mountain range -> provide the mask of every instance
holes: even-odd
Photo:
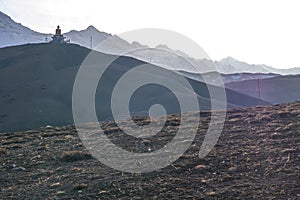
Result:
[[[198,60],[190,57],[183,52],[170,49],[164,45],[159,45],[156,50],[135,42],[131,44],[117,36],[98,31],[95,27],[89,26],[86,30],[78,31],[73,30],[64,34],[72,43],[58,45],[47,42],[45,38],[49,41],[51,34],[38,33],[13,21],[10,17],[0,12],[0,73],[0,132],[7,131],[25,130],[48,125],[64,125],[73,123],[72,110],[72,91],[76,74],[82,62],[91,51],[104,60],[108,57],[115,57],[116,61],[112,64],[106,74],[106,78],[96,93],[96,109],[99,120],[111,120],[112,116],[110,100],[114,86],[120,77],[135,66],[149,63],[153,71],[149,76],[158,76],[162,79],[169,79],[161,74],[167,74],[171,77],[180,74],[187,78],[194,90],[184,95],[196,95],[201,110],[211,110],[211,101],[208,87],[214,88],[215,91],[223,90],[224,85],[227,98],[227,108],[233,108],[257,105],[267,105],[300,100],[299,90],[300,74],[299,68],[281,70],[264,65],[252,65],[238,61],[233,58],[229,57],[219,61],[214,61],[206,59]],[[130,101],[130,110],[134,115],[143,116],[148,114],[149,109],[152,105],[159,104],[164,105],[168,114],[178,113],[179,103],[173,100],[174,96],[172,92],[156,85],[148,85],[137,92]],[[119,56],[118,53],[122,51],[142,47],[147,48],[143,51],[125,56]],[[95,47],[108,38],[113,38],[113,42],[101,49],[106,51],[100,51]],[[189,63],[183,60],[188,60],[196,66],[199,70],[193,71]],[[90,37],[93,37],[93,49],[90,48]],[[179,54],[185,58],[181,59],[173,54]],[[217,103],[220,99],[211,99]],[[128,91],[125,84],[123,90]]]
[[[300,68],[282,69],[278,69],[265,65],[254,65],[239,61],[231,57],[228,57],[219,61],[215,61],[203,59],[201,60],[195,59],[180,51],[171,49],[164,45],[157,46],[156,49],[162,50],[164,51],[154,51],[146,46],[135,42],[131,44],[117,36],[102,32],[98,30],[93,26],[89,26],[87,29],[79,31],[73,30],[63,34],[71,42],[89,48],[91,47],[91,36],[92,38],[92,48],[105,53],[114,54],[118,54],[121,52],[141,47],[148,48],[140,52],[131,53],[130,56],[146,62],[150,62],[154,64],[168,69],[185,71],[192,73],[204,73],[216,71],[223,74],[246,73],[259,73],[268,74],[268,73],[285,75],[294,74],[300,74]],[[4,13],[0,12],[0,48],[3,47],[12,46],[30,43],[41,43],[49,41],[51,38],[51,34],[40,33],[32,30],[16,22]],[[105,40],[113,37],[113,42],[111,42],[109,46],[105,46],[105,48],[97,49],[97,45],[101,43]],[[179,54],[192,63],[197,69],[196,71],[186,62],[176,56],[170,54],[170,53]]]
[[[8,16],[0,12],[0,176],[1,188],[0,195],[4,199],[128,199],[222,199],[299,199],[300,133],[300,72],[298,68],[282,70],[263,65],[251,65],[229,57],[217,62],[207,59],[197,60],[180,51],[170,49],[164,45],[160,45],[154,50],[137,42],[129,43],[117,36],[98,31],[95,27],[89,26],[86,30],[78,31],[73,30],[64,34],[71,43],[61,43],[49,42],[51,35],[36,32],[15,22]],[[155,134],[148,137],[153,127],[162,115],[166,121]],[[161,105],[165,110],[165,114],[153,115],[152,105]],[[78,84],[76,76],[88,68],[81,67],[84,63],[93,73],[84,73],[83,81]],[[143,47],[147,49],[127,55],[118,55],[121,51]],[[96,48],[97,44],[113,37],[111,43],[100,49]],[[133,92],[128,101],[123,97],[130,94],[136,83],[139,87]],[[200,108],[191,106],[191,97],[198,102]],[[98,83],[95,88],[88,83],[99,77]],[[128,108],[130,116],[125,116],[121,104]],[[135,137],[131,134],[135,128],[143,137]],[[96,110],[95,118],[89,118],[90,109]],[[117,94],[118,106],[113,106],[112,99]],[[154,83],[158,80],[167,83],[169,87]],[[74,100],[74,96],[81,98],[79,107]],[[116,110],[120,111],[116,119],[112,112]],[[88,62],[84,62],[88,55],[93,57]],[[219,120],[225,110],[224,122]],[[181,54],[184,59],[169,54]],[[125,79],[133,70],[137,73]],[[90,42],[90,37],[94,38],[92,49]],[[189,62],[199,69],[194,71]],[[82,94],[75,93],[78,86]],[[201,157],[203,150],[209,154]],[[167,161],[165,166],[161,166],[161,161]],[[90,88],[93,92],[92,96],[87,92]],[[112,61],[106,69],[107,60]],[[188,109],[181,112],[182,105]],[[135,70],[145,65],[144,70]],[[178,97],[187,98],[181,102]],[[222,99],[225,91],[226,99]]]

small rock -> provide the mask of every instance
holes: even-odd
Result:
[[[6,155],[8,152],[8,150],[4,148],[0,148],[0,155]]]
[[[87,187],[87,184],[83,183],[82,184],[78,184],[73,187],[74,190],[81,190]]]
[[[62,185],[58,182],[56,183],[55,183],[49,186],[53,187],[57,187]]]
[[[9,170],[12,169],[16,168],[17,165],[15,164],[9,164],[11,165],[7,165],[6,168],[7,169]]]
[[[204,165],[200,165],[202,164],[195,166],[195,169],[203,169],[207,167]]]
[[[24,171],[27,169],[23,167],[19,167],[15,169],[20,169]]]
[[[207,195],[211,196],[216,195],[216,192],[212,191],[213,192],[208,192]]]
[[[106,190],[102,190],[98,193],[101,194],[107,193],[107,191]]]

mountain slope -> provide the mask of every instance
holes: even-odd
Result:
[[[48,125],[64,125],[73,123],[72,109],[72,93],[73,85],[78,68],[90,51],[89,49],[73,44],[65,44],[61,45],[53,44],[31,44],[5,48],[0,49],[0,105],[1,109],[0,114],[0,132],[16,130],[25,130]],[[96,93],[96,109],[100,120],[104,120],[111,119],[110,100],[111,93],[114,86],[122,75],[137,65],[144,64],[144,62],[128,57],[119,57],[108,69]],[[173,93],[161,87],[148,85],[140,91],[136,93],[134,97],[130,102],[131,111],[135,113],[143,113],[148,112],[149,105],[159,103],[166,107],[168,113],[178,113],[178,105],[174,99]],[[242,107],[254,105],[267,105],[268,103],[230,90],[226,90],[227,95],[228,107]],[[205,83],[189,80],[196,93],[201,109],[210,110],[210,97]],[[160,74],[169,73],[171,77],[173,72],[153,66],[153,73],[147,75],[152,76],[160,76]],[[109,56],[113,57],[115,56],[105,54],[98,52],[94,52],[99,58],[99,64]],[[187,95],[194,95],[193,90]],[[212,85],[217,90],[222,89]]]
[[[225,87],[247,95],[265,100],[274,104],[284,103],[288,102],[292,102],[300,100],[300,75],[292,75],[288,76],[282,76],[259,80],[258,79],[254,80],[244,80],[246,81],[227,83]]]
[[[85,30],[78,31],[74,30],[71,30],[71,31],[64,34],[72,43],[73,41],[81,46],[90,47],[90,42],[92,36],[92,42],[94,42],[93,46],[94,46],[112,36],[110,34],[98,31],[95,27],[91,26],[90,26]]]
[[[14,21],[8,16],[0,11],[0,47],[12,46],[29,43],[38,43],[45,42],[45,38],[50,36],[50,34],[45,34],[39,33],[28,28]]]
[[[37,32],[30,29],[26,27],[21,24],[16,22],[8,16],[0,11],[0,47],[3,47],[19,45],[30,43],[35,43],[50,42],[52,34],[46,34]],[[72,42],[88,48],[90,47],[90,42],[92,36],[93,39],[93,46],[97,45],[111,36],[111,35],[107,33],[101,32],[94,27],[90,25],[87,29],[79,31],[73,30],[67,33],[64,33],[67,39],[68,39]],[[55,28],[54,26],[53,31],[54,33]]]

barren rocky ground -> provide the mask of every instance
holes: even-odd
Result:
[[[0,198],[5,199],[300,199],[300,102],[265,107],[252,107],[244,109],[234,109],[228,110],[224,129],[216,146],[206,157],[201,159],[197,156],[211,114],[203,112],[198,133],[191,147],[173,164],[155,172],[137,174],[125,173],[109,168],[92,157],[82,144],[74,126],[50,127],[22,132],[0,133],[0,181],[1,185]],[[180,123],[177,115],[169,116],[161,135],[149,141],[131,139],[123,134],[113,122],[102,123],[109,138],[114,139],[114,143],[131,151],[143,152],[148,149],[155,150],[160,148],[173,137]],[[137,123],[147,124],[147,119],[136,119]]]

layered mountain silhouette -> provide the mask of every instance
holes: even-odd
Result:
[[[188,77],[191,79],[199,81],[206,81],[213,85],[220,86],[227,83],[238,82],[249,80],[266,79],[280,76],[282,76],[278,74],[266,73],[240,73],[228,74],[224,74],[214,71],[216,72],[200,73],[194,73],[178,70],[178,72],[184,76]]]
[[[74,44],[54,44],[46,43],[44,44],[30,44],[4,48],[0,49],[0,122],[1,132],[20,130],[26,130],[42,126],[51,125],[58,125],[73,124],[72,107],[72,93],[75,77],[79,67],[91,50]],[[99,120],[111,120],[112,118],[110,99],[113,88],[121,76],[128,71],[138,65],[145,64],[144,62],[130,57],[116,57],[117,59],[111,65],[105,73],[99,85],[95,96],[97,113]],[[133,96],[130,102],[130,110],[133,115],[147,115],[150,106],[156,104],[162,104],[166,109],[168,114],[180,112],[179,106],[173,93],[169,90],[163,87],[150,84],[140,88]],[[227,100],[227,107],[244,107],[254,105],[267,105],[270,103],[227,89],[226,88]],[[196,80],[188,79],[194,90],[185,95],[194,95],[196,91],[201,110],[209,110],[211,105],[209,92],[205,83]],[[172,73],[176,76],[176,72],[171,71],[152,65],[154,71],[148,76],[159,76],[165,73]],[[101,60],[114,55],[110,55],[98,52],[93,53],[97,55],[101,66]],[[211,86],[217,91],[223,89],[216,86]]]
[[[93,38],[93,49],[100,61],[110,57],[116,57],[116,61],[108,68],[96,94],[96,108],[99,120],[112,120],[111,105],[111,94],[114,87],[121,76],[136,66],[150,62],[153,70],[148,76],[158,76],[162,79],[168,79],[163,74],[174,76],[182,75],[187,78],[196,93],[200,108],[208,111],[211,107],[210,96],[207,86],[221,92],[224,83],[226,88],[227,100],[227,107],[242,107],[256,105],[265,105],[271,103],[275,104],[300,100],[299,91],[299,75],[292,75],[300,73],[299,68],[285,69],[277,69],[264,65],[253,65],[239,61],[231,57],[226,58],[220,61],[214,61],[206,59],[195,59],[178,50],[173,50],[164,45],[160,45],[153,49],[137,42],[129,43],[121,38],[98,30],[93,25],[82,31],[73,30],[64,34],[73,44],[56,45],[48,43],[51,35],[36,32],[14,21],[8,16],[0,12],[0,48],[0,103],[1,107],[0,114],[0,131],[25,130],[47,125],[64,125],[73,123],[72,112],[72,91],[75,77],[79,67],[90,52],[90,39]],[[130,110],[133,115],[148,115],[149,108],[155,104],[162,104],[167,110],[167,114],[180,112],[179,105],[173,93],[167,89],[153,84],[139,88],[130,101]],[[144,48],[143,51],[134,52],[125,56],[117,57],[120,52],[128,51],[135,48]],[[112,41],[97,49],[97,45],[108,39]],[[192,90],[183,95],[195,95]],[[124,85],[124,92],[130,86]],[[180,55],[182,59],[175,55]]]
[[[216,71],[224,74],[247,73],[259,73],[268,74],[268,73],[285,75],[294,74],[300,74],[300,68],[282,69],[278,69],[265,65],[254,65],[239,61],[231,57],[228,57],[219,61],[215,61],[204,59],[196,59],[191,57],[185,53],[178,50],[169,49],[166,45],[159,45],[155,48],[161,51],[156,51],[144,45],[137,42],[129,43],[118,36],[103,32],[100,31],[93,26],[89,26],[87,29],[79,31],[73,30],[63,35],[73,43],[78,44],[89,49],[91,46],[91,37],[92,39],[92,48],[95,50],[111,54],[120,54],[120,52],[124,52],[137,48],[145,48],[143,51],[133,52],[128,55],[130,56],[146,62],[150,62],[161,67],[169,69],[185,71],[191,73],[206,73]],[[51,38],[52,33],[44,34],[46,33],[40,33],[22,25],[16,22],[7,15],[1,12],[0,13],[0,48],[3,47],[19,45],[31,43],[37,43],[48,42]],[[109,45],[101,48],[97,46],[108,38],[113,38]],[[192,68],[190,64],[180,59],[175,55],[179,55],[194,65]]]
[[[173,50],[164,45],[159,45],[155,50],[135,42],[131,44],[122,39],[100,31],[91,26],[81,31],[72,30],[64,35],[74,43],[48,43],[50,35],[36,32],[15,22],[8,16],[0,12],[0,167],[1,195],[3,199],[27,199],[34,197],[38,199],[57,199],[92,198],[111,199],[129,197],[144,198],[179,199],[194,198],[211,199],[299,199],[299,155],[300,101],[291,103],[277,104],[300,100],[300,68],[282,70],[263,65],[251,65],[229,57],[220,61],[214,61],[207,59],[197,60],[182,52]],[[143,126],[152,122],[156,123],[163,114],[166,118],[165,124],[155,135],[148,137],[149,129]],[[128,173],[118,170],[133,172],[138,168],[159,165],[162,160],[170,161],[167,166],[147,173]],[[145,50],[126,56],[119,56],[118,52],[143,46]],[[90,37],[95,45],[113,37],[113,41],[103,48],[90,48]],[[162,105],[166,113],[154,116],[150,108],[157,104]],[[194,97],[200,108],[194,108],[189,100],[179,101],[175,94],[181,97]],[[74,126],[73,115],[78,115],[75,122],[86,122],[80,135],[78,126]],[[140,86],[131,94],[128,104],[124,98],[137,82]],[[99,122],[86,116],[94,107]],[[137,130],[144,135],[137,138],[125,130]],[[226,110],[226,116],[223,123],[218,120],[222,109]],[[112,105],[112,99],[118,86],[117,105]],[[99,76],[99,81],[95,89],[89,82]],[[207,156],[201,157],[201,152],[206,151],[209,146],[213,147]],[[111,164],[122,158],[115,170],[110,168]],[[170,88],[155,83],[158,80],[170,84]],[[121,105],[129,108],[130,116],[126,116]],[[189,138],[194,131],[194,125],[198,128],[194,138]],[[181,104],[188,108],[185,113],[181,113]],[[78,84],[78,74],[83,75],[83,81]],[[216,135],[214,130],[219,130],[221,123],[222,133]],[[113,107],[120,112],[113,116]],[[169,54],[181,55],[184,60]],[[181,123],[181,116],[189,123]],[[139,125],[142,131],[135,129],[134,125]],[[199,113],[202,120],[194,119]],[[213,109],[217,110],[216,116],[211,113]],[[105,142],[102,136],[106,137],[111,142]],[[189,144],[184,150],[181,144]],[[176,152],[185,152],[177,157]],[[130,156],[130,163],[124,160]],[[116,153],[114,146],[121,150]],[[121,118],[122,123],[114,123]],[[102,153],[100,159],[95,154]],[[57,33],[57,38],[62,39],[61,35]],[[126,77],[135,71],[134,76]],[[100,125],[104,134],[99,132]],[[224,91],[226,98],[221,98]],[[149,84],[141,85],[147,80]],[[184,85],[187,81],[191,87]],[[129,152],[137,155],[132,157]],[[77,88],[82,89],[77,93]]]

